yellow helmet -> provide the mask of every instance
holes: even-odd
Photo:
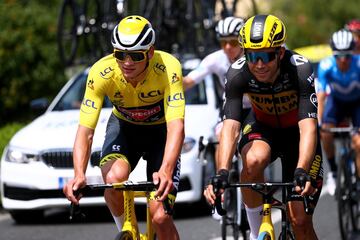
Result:
[[[154,44],[155,40],[155,33],[149,21],[143,17],[135,15],[131,15],[122,19],[118,25],[114,28],[111,41],[114,48],[122,50],[132,51],[139,50],[147,50]]]
[[[282,21],[278,18],[272,15],[255,15],[247,20],[243,26],[240,30],[239,35],[239,42],[241,46],[245,49],[258,49],[276,47],[280,47],[285,42],[286,38],[286,30],[285,26]]]

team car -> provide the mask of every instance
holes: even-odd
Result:
[[[72,151],[79,118],[79,109],[82,103],[85,85],[89,69],[86,69],[69,80],[54,99],[48,106],[43,114],[15,134],[4,150],[1,160],[0,185],[2,206],[8,211],[16,222],[27,222],[42,218],[46,209],[68,207],[69,202],[62,193],[63,185],[72,178],[74,173],[73,168]],[[218,119],[219,109],[219,100],[214,87],[214,76],[210,75],[205,77],[203,82],[185,92],[186,101],[185,116],[185,138],[182,149],[181,158],[181,177],[178,195],[176,199],[176,203],[193,203],[203,201],[202,192],[205,182],[204,177],[209,168],[198,160],[198,141],[200,136],[210,138],[213,133],[213,128]],[[86,174],[88,184],[101,183],[103,182],[98,164],[101,148],[104,140],[106,124],[112,110],[111,102],[105,99],[95,132],[94,140]],[[83,197],[80,202],[84,206],[105,206],[103,192],[94,192],[89,196]],[[146,161],[141,160],[130,176],[131,181],[144,181]],[[198,65],[200,61],[199,59],[183,60],[183,75]],[[32,103],[34,107],[47,105],[43,100],[38,99]]]

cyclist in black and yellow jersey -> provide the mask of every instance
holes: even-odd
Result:
[[[238,146],[243,162],[243,168],[241,172],[241,182],[264,182],[264,170],[269,163],[280,157],[282,162],[282,176],[284,182],[296,182],[296,188],[292,191],[289,206],[289,215],[296,239],[317,239],[313,226],[312,216],[305,213],[301,196],[309,196],[310,203],[314,208],[320,195],[323,175],[321,150],[317,120],[317,101],[314,86],[314,74],[310,63],[307,59],[284,47],[286,36],[286,29],[284,23],[278,18],[272,15],[256,15],[247,20],[240,30],[239,37],[240,44],[244,49],[245,56],[231,65],[226,76],[224,114],[224,123],[221,134],[217,167],[217,175],[212,179],[218,190],[228,183],[228,171],[234,152]],[[243,188],[242,194],[245,205],[251,232],[250,239],[256,239],[259,231],[259,227],[261,223],[262,199],[260,195],[253,191]],[[252,111],[243,120],[242,98],[245,93],[249,96],[252,107]],[[204,191],[205,198],[213,205],[216,198],[212,183]],[[237,146],[241,128],[243,135]]]
[[[152,220],[158,239],[180,239],[172,218],[164,212],[162,201],[168,201],[173,205],[178,187],[180,174],[180,154],[184,138],[184,114],[185,104],[183,88],[181,66],[178,60],[168,53],[154,50],[155,33],[149,21],[142,17],[136,15],[125,17],[114,29],[112,39],[114,50],[113,54],[104,57],[94,64],[89,72],[86,89],[80,112],[80,120],[74,146],[74,163],[75,177],[64,186],[63,191],[69,200],[77,204],[80,198],[73,195],[73,191],[78,189],[86,184],[85,174],[93,139],[94,132],[102,106],[104,97],[108,97],[113,105],[113,110],[108,122],[105,139],[102,150],[100,164],[102,175],[105,183],[121,182],[127,180],[130,173],[135,167],[141,157],[147,160],[147,178],[153,180],[158,186],[155,196],[156,200],[150,202],[150,209]],[[115,190],[106,190],[104,197],[119,230],[121,230],[123,217],[123,208],[122,193]]]

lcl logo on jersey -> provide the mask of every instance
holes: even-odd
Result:
[[[158,74],[160,74],[159,70],[163,73],[165,72],[166,68],[166,66],[162,64],[158,63],[157,62],[154,66],[154,71]]]
[[[85,99],[84,97],[82,104],[86,106],[87,107],[94,108],[92,109],[97,109],[95,105],[95,102],[89,99]]]
[[[183,105],[183,101],[185,100],[184,95],[183,93],[176,93],[170,96],[168,96],[167,101],[168,106],[173,107],[179,107]]]
[[[159,100],[158,96],[163,96],[163,93],[159,90],[151,90],[153,91],[146,92],[142,92],[138,94],[138,98],[143,102],[147,103],[151,103],[155,102]]]
[[[114,71],[114,69],[110,67],[108,67],[106,68],[101,72],[100,71],[100,76],[105,79],[109,79],[112,75],[108,74]]]

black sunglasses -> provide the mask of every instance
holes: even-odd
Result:
[[[278,51],[275,51],[271,52],[246,52],[245,55],[247,61],[251,63],[256,64],[258,60],[262,60],[261,61],[266,64],[274,60],[276,57],[278,53]]]
[[[127,56],[129,56],[133,62],[140,62],[146,59],[148,51],[128,51],[118,50],[114,50],[114,52],[113,54],[115,58],[121,62],[124,62]]]

